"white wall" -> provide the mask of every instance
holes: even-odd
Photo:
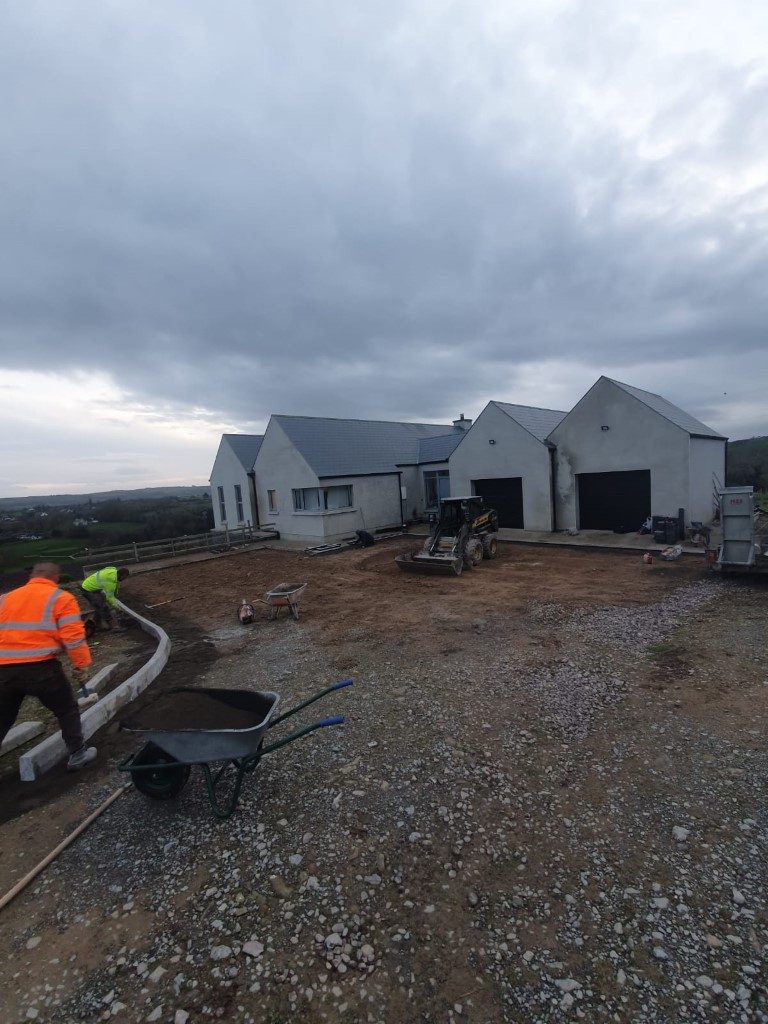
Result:
[[[452,497],[472,494],[471,481],[475,479],[522,477],[524,528],[528,530],[551,531],[551,494],[549,449],[498,407],[491,403],[484,409],[450,457],[449,462]],[[492,445],[488,442],[492,439],[496,442]]]
[[[725,485],[726,440],[690,437],[690,496],[689,501],[690,519],[708,524],[713,519],[713,499],[714,485],[713,476],[717,477],[721,485]]]
[[[255,465],[256,487],[261,524],[274,524],[284,539],[324,543],[323,517],[294,512],[291,489],[315,487],[319,485],[318,478],[275,420],[270,418]],[[269,510],[267,490],[277,491],[278,507],[276,513]]]
[[[212,503],[214,519],[214,529],[219,530],[225,528],[220,513],[218,494],[218,487],[223,485],[227,517],[226,524],[230,529],[249,523],[255,526],[256,518],[251,499],[251,486],[247,472],[229,445],[226,439],[222,436],[210,478]],[[238,521],[234,485],[239,484],[241,488],[243,508],[243,521]]]
[[[284,539],[314,544],[332,542],[354,535],[356,530],[363,529],[372,532],[377,529],[401,524],[400,488],[398,474],[319,479],[276,421],[270,420],[255,464],[256,482],[261,523],[273,523]],[[293,510],[293,488],[327,487],[350,484],[353,489],[353,507],[349,510],[307,512]],[[267,490],[277,490],[278,512],[269,512]]]
[[[651,473],[651,513],[676,515],[679,507],[686,508],[686,520],[690,521],[689,464],[689,434],[604,378],[601,378],[554,430],[548,439],[557,445],[556,496],[558,529],[577,528],[578,521],[576,474],[649,469]],[[610,427],[606,432],[600,428],[604,425]]]
[[[321,486],[351,485],[353,489],[353,508],[349,510],[328,511],[317,516],[322,520],[326,542],[331,543],[354,535],[356,530],[365,530],[371,533],[378,529],[401,525],[400,485],[398,475],[394,473],[371,476],[324,478],[319,482]]]

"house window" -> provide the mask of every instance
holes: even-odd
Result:
[[[217,490],[218,492],[218,496],[220,515],[220,519],[222,523],[225,523],[227,518],[224,490],[223,486],[218,486]]]
[[[425,505],[426,509],[437,509],[440,501],[450,496],[450,484],[449,471],[445,470],[427,471],[423,474],[424,479]]]
[[[268,508],[270,512],[276,512],[278,509],[277,493],[276,490],[267,490],[268,502]]]
[[[244,522],[243,506],[241,485],[237,484],[234,487],[236,506],[237,516],[238,522]]]
[[[352,507],[352,485],[341,485],[339,486],[334,486],[323,489],[325,508],[328,510],[334,510]]]
[[[302,489],[292,489],[294,511],[321,511],[319,488],[304,488]]]
[[[353,490],[352,485],[340,485],[323,488],[314,488],[292,489],[294,510],[315,512],[332,511],[352,507],[353,501]]]

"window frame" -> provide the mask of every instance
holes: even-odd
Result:
[[[278,492],[274,489],[267,489],[267,497],[268,511],[271,513],[275,513],[279,510],[278,497]]]
[[[304,488],[292,488],[292,494],[293,512],[301,514],[320,515],[348,511],[354,508],[354,489],[352,484],[336,484],[324,486]],[[349,504],[333,508],[328,508],[328,492],[335,489],[343,489],[347,491]],[[317,496],[317,505],[307,509],[305,494],[313,491]]]
[[[425,511],[438,511],[440,502],[439,481],[441,478],[450,480],[450,474],[449,470],[429,470],[422,473],[423,478],[424,490]],[[435,503],[430,505],[429,498],[429,484],[434,484]]]
[[[234,488],[237,522],[242,524],[245,520],[242,492],[242,488],[240,484],[235,484]]]
[[[226,503],[224,489],[223,485],[218,485],[217,488],[219,504],[220,520],[223,524],[227,522]]]

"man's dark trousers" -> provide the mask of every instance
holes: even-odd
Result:
[[[100,591],[91,592],[81,588],[81,593],[93,608],[95,612],[95,618],[97,626],[103,625],[109,627],[113,625],[114,621],[113,613],[104,593]]]
[[[58,660],[50,659],[42,661],[0,665],[0,745],[14,722],[24,698],[28,696],[35,697],[54,714],[59,723],[64,741],[69,751],[73,753],[83,747],[84,743],[79,711],[72,689]]]

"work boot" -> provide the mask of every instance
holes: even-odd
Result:
[[[93,747],[87,747],[83,746],[77,751],[71,754],[67,763],[67,771],[77,771],[89,764],[97,757],[97,748]]]

